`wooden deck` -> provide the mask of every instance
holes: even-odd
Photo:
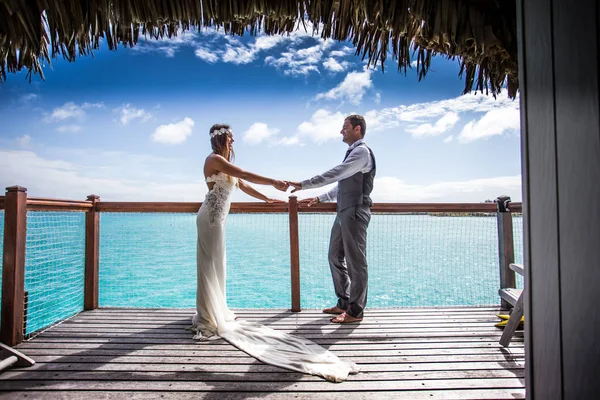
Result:
[[[506,350],[498,345],[502,330],[494,327],[498,308],[435,308],[369,309],[360,325],[332,325],[324,314],[312,309],[297,313],[281,310],[239,310],[237,316],[314,340],[339,356],[356,362],[363,370],[342,383],[331,383],[317,377],[292,372],[260,363],[222,340],[201,343],[194,341],[190,332],[183,329],[189,324],[192,311],[179,309],[100,309],[82,313],[16,347],[37,362],[32,368],[8,370],[0,374],[0,396],[4,398],[37,399],[81,398],[92,399],[114,398],[119,399],[221,399],[274,398],[363,399],[402,398],[411,399],[524,398],[524,346],[521,332]]]

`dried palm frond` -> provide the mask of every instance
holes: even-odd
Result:
[[[104,38],[112,51],[120,45],[135,46],[140,35],[153,38],[172,37],[193,27],[214,26],[232,35],[265,33],[271,35],[290,33],[307,22],[312,23],[313,31],[325,38],[352,42],[358,53],[372,65],[379,64],[383,70],[389,52],[398,63],[398,68],[406,73],[412,58],[416,58],[419,79],[425,78],[434,54],[461,61],[460,73],[465,79],[465,93],[473,90],[488,91],[495,95],[506,87],[510,97],[515,97],[518,89],[515,0],[287,0],[89,0],[84,2],[77,0],[0,0],[0,81],[4,81],[7,75],[25,68],[43,78],[43,65],[59,54],[71,62],[78,56],[90,54],[99,47],[100,39]]]

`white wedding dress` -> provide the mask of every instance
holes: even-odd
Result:
[[[237,184],[236,179],[220,172],[206,179],[207,182],[214,182],[214,186],[207,194],[197,216],[198,241],[197,246],[197,296],[196,303],[197,311],[192,320],[192,328],[196,333],[193,339],[210,340],[221,337],[239,349],[265,363],[300,372],[321,376],[330,381],[340,382],[346,379],[349,373],[357,373],[359,369],[356,364],[342,361],[332,353],[313,342],[306,339],[281,332],[256,323],[235,319],[235,315],[226,305],[226,273],[225,224],[231,201],[231,195]]]

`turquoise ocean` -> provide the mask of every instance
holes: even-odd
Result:
[[[369,265],[368,307],[456,306],[461,305],[497,305],[499,282],[497,224],[495,216],[453,216],[373,214],[369,228],[367,253]],[[100,265],[99,302],[101,307],[191,308],[195,306],[196,282],[196,214],[121,213],[102,213],[100,227]],[[54,320],[67,317],[82,309],[85,247],[85,213],[63,212],[28,212],[25,288],[27,292],[27,332],[33,332]],[[227,264],[227,298],[231,308],[291,308],[289,237],[288,214],[233,214],[228,216],[226,228]],[[319,308],[336,304],[327,258],[328,240],[335,214],[300,214],[299,221],[302,308]],[[522,262],[522,217],[513,216],[516,262]],[[0,232],[3,232],[4,213],[0,211]]]

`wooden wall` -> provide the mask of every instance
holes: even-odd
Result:
[[[526,329],[528,398],[545,399],[600,398],[600,102],[599,98],[600,30],[600,6],[597,1],[519,0],[518,5],[519,17],[522,136],[523,196],[526,276],[529,292],[526,302],[526,318],[530,321]]]

